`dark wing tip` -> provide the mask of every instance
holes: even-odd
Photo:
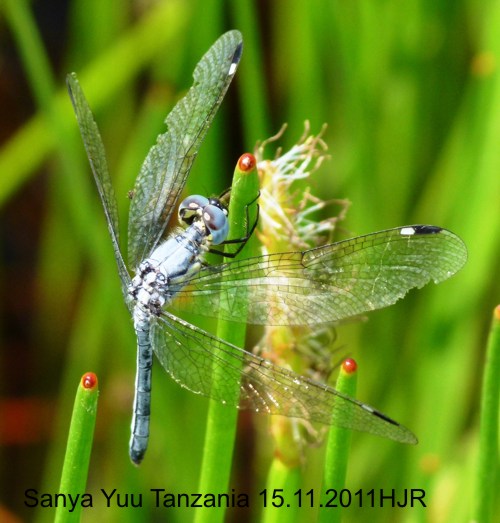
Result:
[[[404,236],[423,235],[437,234],[443,231],[444,229],[440,227],[431,225],[412,225],[414,226],[401,227],[400,234]]]
[[[243,46],[243,42],[241,41],[237,46],[233,55],[232,64],[235,65],[239,64],[240,61],[242,56]]]
[[[409,444],[417,444],[418,440],[414,434],[408,429],[399,423],[383,413],[376,409],[372,407],[365,404],[359,404],[362,408],[379,418],[388,423],[399,428],[400,430],[398,433],[397,437],[393,437],[389,436],[392,440],[398,441]]]

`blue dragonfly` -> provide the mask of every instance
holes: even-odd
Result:
[[[153,351],[168,374],[183,387],[235,407],[305,419],[370,433],[404,443],[417,443],[411,431],[372,407],[340,393],[330,386],[297,374],[223,340],[182,319],[177,314],[185,310],[230,321],[262,325],[318,325],[335,323],[394,303],[413,288],[419,288],[432,280],[437,283],[450,277],[464,265],[467,255],[463,242],[453,232],[431,225],[413,225],[386,230],[304,251],[272,254],[208,265],[203,256],[228,241],[228,212],[224,199],[190,196],[179,204],[178,218],[184,229],[165,234],[199,148],[233,78],[242,54],[242,35],[237,31],[230,31],[220,37],[202,58],[194,70],[194,84],[166,118],[167,130],[150,150],[137,177],[130,206],[128,232],[128,269],[120,250],[117,205],[107,166],[102,139],[75,74],[68,75],[67,84],[109,229],[125,301],[131,314],[137,339],[137,369],[129,454],[133,463],[139,464],[145,455],[149,437],[151,374]],[[223,380],[212,380],[213,369],[223,367]],[[239,401],[231,399],[235,382],[239,384]]]

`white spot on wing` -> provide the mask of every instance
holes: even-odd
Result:
[[[233,62],[230,67],[228,72],[228,76],[229,76],[233,75],[237,67],[238,63],[235,63]]]
[[[415,232],[416,232],[414,227],[405,227],[401,229],[400,233],[401,235],[410,236],[415,234]]]

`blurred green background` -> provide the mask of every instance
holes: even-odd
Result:
[[[57,492],[73,396],[81,374],[91,369],[100,377],[100,401],[87,492],[98,493],[100,489],[148,493],[152,487],[187,493],[197,491],[208,402],[177,387],[156,364],[154,372],[152,440],[143,466],[134,469],[127,456],[135,361],[135,337],[122,297],[107,230],[64,83],[66,72],[76,71],[101,129],[126,233],[127,193],[171,106],[191,84],[193,66],[220,34],[233,27],[242,31],[245,44],[241,66],[192,171],[188,189],[211,194],[227,188],[238,156],[289,123],[282,145],[296,143],[308,118],[315,133],[328,122],[326,137],[331,156],[313,181],[313,192],[324,198],[347,198],[353,203],[343,224],[345,237],[411,223],[428,223],[447,227],[463,238],[470,252],[465,270],[439,286],[430,285],[391,308],[371,314],[368,322],[338,329],[339,342],[360,363],[358,396],[412,429],[419,438],[419,445],[411,448],[364,434],[354,434],[346,486],[353,491],[425,488],[427,508],[351,508],[343,510],[343,521],[466,521],[470,516],[478,438],[478,409],[486,337],[493,307],[500,302],[498,263],[500,243],[500,87],[498,65],[500,54],[500,1],[286,0],[268,2],[200,0],[56,0],[46,1],[6,0],[0,5],[0,75],[1,139],[0,159],[2,340],[0,520],[52,520],[53,511],[26,508],[24,491]],[[230,487],[252,495],[252,509],[227,513],[227,521],[260,521],[258,493],[264,488],[273,448],[266,417],[241,414]],[[102,502],[84,513],[84,521],[192,521],[196,509],[107,509]],[[322,447],[307,449],[304,489],[320,487]],[[311,510],[299,512],[300,521],[311,521]]]

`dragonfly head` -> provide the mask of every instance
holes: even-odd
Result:
[[[223,203],[217,198],[208,198],[198,195],[192,195],[183,200],[179,207],[179,218],[180,222],[187,226],[191,225],[195,222],[202,222],[205,228],[207,236],[211,239],[212,244],[216,245],[220,244],[226,240],[229,230],[228,213],[227,209]]]

